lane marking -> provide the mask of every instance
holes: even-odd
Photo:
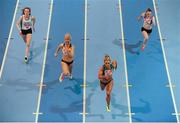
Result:
[[[34,112],[33,111],[33,115],[42,115],[44,113],[40,112],[38,113]]]
[[[15,21],[18,8],[19,2],[19,0],[17,0],[15,9],[12,22],[9,35],[8,37],[8,41],[7,42],[6,47],[3,58],[2,64],[0,70],[0,78],[1,80],[3,70],[4,68],[5,61],[7,56],[8,48],[9,48],[10,40],[14,39],[11,37],[12,35],[13,28]]]
[[[48,24],[48,28],[46,38],[46,42],[44,52],[44,58],[43,62],[42,71],[40,85],[43,85],[44,77],[45,67],[47,54],[48,42],[50,30],[51,21],[53,6],[53,0],[51,0],[50,5],[50,10]],[[38,123],[39,114],[40,106],[41,101],[42,89],[43,86],[40,86],[39,91],[38,101],[36,113],[35,123]]]
[[[131,113],[131,115],[135,115],[135,113]],[[124,113],[127,115],[129,115],[129,113]]]
[[[45,87],[48,85],[41,83],[36,85],[36,86],[40,86]]]
[[[156,20],[157,22],[158,32],[160,37],[160,41],[163,54],[164,61],[167,74],[169,84],[170,88],[170,90],[171,94],[174,107],[176,115],[177,123],[180,123],[178,113],[177,107],[174,94],[173,89],[173,88],[172,84],[169,70],[167,61],[163,42],[162,38],[163,40],[160,28],[160,26],[159,22],[156,8],[156,4],[155,0],[153,0],[153,4],[155,13]]]
[[[90,113],[78,113],[81,115],[88,115]]]
[[[86,85],[83,84],[79,86],[84,87],[90,86],[86,84]]]
[[[180,117],[180,113],[176,114],[177,113],[172,113],[172,115],[179,115]]]
[[[121,32],[122,40],[121,38],[122,42],[123,52],[124,60],[124,64],[125,72],[126,84],[126,88],[127,98],[128,108],[129,122],[132,123],[132,117],[131,108],[130,99],[129,90],[128,86],[129,88],[128,79],[128,75],[127,68],[126,59],[125,46],[124,31],[123,26],[122,11],[121,4],[121,0],[119,0],[119,6],[120,20],[121,28],[120,26],[121,30],[122,34]]]
[[[176,86],[174,84],[170,85],[169,84],[165,86],[168,87],[175,88]]]
[[[124,84],[123,87],[132,87],[132,85],[130,84],[126,85],[128,84]]]
[[[86,85],[86,52],[87,38],[87,9],[88,7],[87,0],[85,0],[85,9],[84,7],[85,11],[85,19],[84,17],[85,21],[84,34],[84,80],[83,85]],[[82,113],[83,117],[83,123],[87,122],[86,121],[86,86],[83,86],[83,115]]]

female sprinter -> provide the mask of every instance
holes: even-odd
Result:
[[[61,62],[62,68],[62,73],[60,74],[59,81],[61,82],[63,81],[65,76],[68,76],[71,80],[72,78],[72,71],[74,56],[74,46],[70,43],[71,39],[71,35],[68,33],[66,33],[64,37],[64,43],[60,44],[59,45],[56,50],[55,54],[54,54],[56,58],[58,55],[58,53],[61,48],[62,52],[62,58]]]
[[[25,55],[24,62],[27,63],[28,61],[29,54],[30,50],[30,46],[32,35],[32,30],[35,31],[34,24],[35,26],[35,17],[31,16],[31,9],[29,7],[25,7],[22,11],[22,15],[17,22],[16,25],[18,29],[20,34],[26,45]]]
[[[114,71],[117,67],[117,63],[116,60],[113,60],[111,63],[111,59],[109,55],[105,55],[104,58],[104,65],[101,67],[100,68],[98,73],[98,77],[100,81],[100,86],[102,91],[103,90],[106,88],[106,100],[107,104],[106,108],[107,112],[110,112],[111,111],[110,108],[111,90],[112,91],[114,81],[113,83],[113,75],[112,77],[113,69]]]
[[[143,27],[141,29],[142,34],[144,38],[144,39],[141,49],[143,51],[145,49],[147,42],[148,39],[150,34],[151,34],[152,30],[152,25],[155,25],[155,19],[153,15],[152,14],[152,10],[149,8],[139,16],[138,19],[139,20],[143,18],[144,22]]]

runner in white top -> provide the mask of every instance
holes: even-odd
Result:
[[[143,44],[142,45],[141,50],[144,50],[147,43],[147,41],[149,37],[150,33],[151,35],[152,30],[152,26],[155,25],[155,19],[153,15],[152,16],[152,11],[149,7],[146,11],[141,14],[138,18],[138,20],[141,20],[143,17],[144,24],[143,22],[143,27],[141,29],[142,34],[144,38]]]
[[[27,63],[29,55],[30,50],[30,46],[32,35],[32,30],[35,31],[34,24],[35,26],[35,17],[31,16],[31,9],[29,7],[25,7],[22,11],[22,15],[17,22],[16,25],[19,31],[22,38],[26,44],[25,56],[24,60],[26,64]]]
[[[66,33],[64,37],[64,42],[58,45],[57,49],[56,50],[54,55],[56,56],[54,57],[57,57],[60,50],[62,50],[62,60],[61,58],[62,73],[60,74],[59,81],[61,82],[63,81],[65,76],[68,76],[71,80],[72,78],[72,71],[74,59],[74,52],[75,48],[71,43],[71,37],[70,33]]]

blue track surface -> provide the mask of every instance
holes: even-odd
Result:
[[[174,1],[166,0],[159,0],[157,1],[158,9],[158,14],[161,30],[162,36],[165,40],[163,41],[165,49],[167,61],[168,62],[169,70],[171,76],[171,80],[174,85],[176,86],[174,89],[175,96],[177,107],[178,112],[180,112],[180,95],[179,88],[180,90],[180,85],[179,80],[180,82],[180,75],[179,77],[180,71],[180,58],[178,54],[180,54],[180,41],[179,43],[180,37],[180,22],[180,14],[175,15],[177,14],[174,13],[180,13],[180,7],[179,9],[180,1],[178,0],[172,0]],[[165,16],[169,15],[168,16],[168,17]],[[167,8],[168,5],[168,10]],[[170,5],[172,6],[169,6]],[[179,117],[180,119],[180,116]]]
[[[136,114],[132,116],[133,121],[148,122],[153,122],[157,121],[162,122],[172,122],[176,121],[176,117],[171,115],[174,113],[174,109],[171,96],[170,89],[166,87],[168,80],[165,67],[162,51],[159,39],[158,30],[157,32],[157,27],[158,26],[154,27],[147,46],[144,52],[141,52],[140,55],[137,55],[127,51],[126,55],[127,59],[127,66],[129,82],[132,86],[130,89],[131,107],[131,112]],[[144,0],[132,1],[123,0],[122,3],[123,12],[124,32],[125,37],[127,40],[125,41],[126,45],[137,45],[138,40],[143,40],[140,30],[142,23],[138,24],[137,20],[137,16],[139,16],[145,9],[149,7],[153,10],[153,5],[152,1],[148,0]],[[133,49],[138,51],[138,47]]]
[[[35,115],[33,115],[33,112],[36,112],[37,104],[37,100],[39,87],[37,85],[40,81],[42,66],[45,42],[43,40],[46,35],[47,31],[47,25],[49,9],[48,8],[49,0],[32,0],[28,2],[23,0],[20,0],[19,7],[16,17],[16,21],[18,20],[21,14],[21,9],[26,6],[28,6],[32,8],[32,13],[37,19],[36,27],[36,31],[33,35],[31,46],[32,51],[33,51],[31,55],[32,59],[27,65],[23,63],[25,49],[25,45],[22,39],[21,39],[15,26],[15,24],[13,25],[13,29],[12,36],[13,40],[10,40],[10,42],[6,59],[5,58],[5,63],[2,75],[1,82],[2,86],[0,88],[0,110],[1,108],[0,115],[0,121],[7,121],[5,122],[11,121],[18,122],[22,121],[27,122],[31,122],[35,121]],[[41,3],[41,6],[37,5]],[[39,9],[43,11],[39,11],[39,10]]]
[[[120,15],[118,7],[118,0],[92,0],[88,1],[87,30],[87,38],[90,40],[87,40],[87,56],[86,54],[87,60],[87,71],[86,75],[87,79],[86,99],[87,97],[86,104],[87,102],[86,108],[86,112],[89,114],[85,117],[87,122],[116,122],[114,121],[129,122],[129,117],[125,114],[128,112],[127,99],[125,88],[123,88],[123,84],[125,84],[124,64],[123,59],[123,53],[121,47],[122,46],[121,41],[120,19]],[[111,107],[112,113],[106,112],[106,91],[101,91],[98,78],[98,72],[99,68],[103,65],[103,59],[105,54],[109,54],[112,58],[117,60],[118,64],[118,69],[114,73],[114,86],[112,92],[111,103]]]
[[[83,82],[83,71],[84,49],[84,39],[83,41],[84,33],[84,1],[82,0],[75,1],[67,0],[54,0],[54,5],[53,10],[51,27],[50,32],[50,37],[53,40],[49,40],[48,46],[48,50],[46,64],[44,82],[47,86],[47,87],[43,89],[42,97],[41,102],[40,112],[43,112],[43,115],[40,114],[39,121],[50,121],[63,122],[61,121],[68,122],[82,122],[82,116],[78,113],[82,113],[83,103],[82,105],[83,96],[83,92],[80,86]],[[72,34],[72,44],[75,45],[75,55],[73,72],[73,76],[74,76],[73,80],[65,79],[61,84],[58,79],[61,72],[61,64],[60,66],[61,55],[57,58],[54,57],[54,53],[59,43],[63,43],[64,39],[64,34],[68,32]]]
[[[48,44],[44,76],[42,76],[42,72],[45,46],[48,29],[48,24],[50,9],[50,0],[20,0],[18,6],[15,22],[18,20],[21,14],[21,9],[27,6],[31,7],[32,11],[32,15],[36,17],[36,32],[34,32],[31,44],[31,58],[28,64],[23,63],[25,51],[25,45],[23,41],[20,37],[14,22],[13,29],[4,66],[2,70],[2,75],[0,79],[0,122],[35,122],[37,115],[32,113],[37,111],[38,100],[40,97],[40,108],[39,112],[43,114],[38,116],[38,122],[74,122],[83,123],[83,114],[83,101],[86,101],[85,110],[86,111],[85,120],[87,123],[102,122],[116,122],[129,123],[131,118],[133,123],[141,122],[145,123],[154,122],[177,122],[176,116],[171,114],[176,112],[172,100],[173,98],[169,87],[165,87],[169,84],[164,58],[166,58],[169,70],[171,81],[174,86],[173,91],[178,113],[180,110],[180,96],[179,92],[180,86],[179,79],[180,81],[180,57],[177,55],[180,54],[180,13],[180,0],[156,0],[157,9],[162,37],[164,38],[163,42],[166,55],[167,56],[163,57],[163,50],[160,41],[160,36],[158,30],[158,26],[153,27],[153,31],[148,42],[147,46],[143,52],[140,49],[143,38],[141,32],[142,21],[138,23],[137,17],[148,8],[152,9],[154,14],[153,0],[121,0],[122,12],[119,11],[119,0],[87,0],[87,36],[86,53],[84,56],[85,8],[85,0],[54,0],[52,14]],[[61,52],[57,58],[54,57],[54,53],[58,45],[64,41],[64,36],[68,31],[72,36],[72,43],[75,47],[75,55],[73,73],[73,80],[65,79],[61,84],[58,79],[61,72],[61,67],[60,62],[62,57]],[[114,83],[111,99],[111,112],[106,112],[106,92],[100,89],[98,77],[98,71],[103,62],[103,58],[105,54],[109,54],[112,59],[116,59],[118,64],[118,69],[113,73]],[[16,4],[16,0],[0,0],[0,68],[2,68],[2,62],[10,31]],[[40,90],[38,85],[41,81],[41,77],[43,77],[43,82],[46,86],[42,90],[42,94],[39,98]],[[122,46],[122,32],[124,32],[126,61],[125,61]],[[127,80],[130,86],[128,95],[125,85]],[[128,108],[131,108],[131,113],[136,113],[130,118],[128,114]],[[87,83],[84,94],[82,85],[84,81]],[[86,72],[84,72],[84,60],[85,56],[87,60],[86,63]],[[120,18],[121,12],[123,21],[123,31]],[[127,65],[127,78],[125,72],[125,62]],[[128,107],[128,96],[130,96],[130,107]],[[86,80],[83,81],[85,75]]]
[[[14,12],[15,7],[16,5],[16,1],[14,0],[15,1],[9,0],[1,0],[0,3],[0,13],[1,17],[0,22],[0,67],[1,69],[2,58],[3,60],[4,53],[6,46],[7,40],[8,38],[11,25]]]

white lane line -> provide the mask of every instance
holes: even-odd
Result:
[[[48,28],[46,38],[46,42],[44,52],[44,58],[43,62],[42,71],[40,85],[41,85],[39,89],[38,101],[36,113],[35,123],[38,123],[39,114],[41,99],[42,91],[44,76],[45,68],[47,53],[48,44],[49,36],[51,21],[53,7],[53,0],[51,0],[50,5],[50,10],[48,24]]]
[[[88,85],[83,85],[85,84],[81,85],[79,86],[81,87],[88,87]]]
[[[81,115],[88,115],[90,113],[78,113]]]
[[[170,84],[166,85],[166,87],[175,88],[177,86],[173,85],[175,84],[169,85]]]
[[[129,91],[128,76],[127,68],[126,59],[125,45],[124,41],[125,43],[124,38],[124,31],[123,26],[122,11],[121,4],[121,0],[119,0],[119,6],[120,20],[121,27],[119,28],[121,28],[122,42],[123,51],[124,61],[125,74],[126,82],[126,88],[127,98],[128,108],[129,122],[132,123],[132,116],[131,109],[130,98]]]
[[[38,112],[40,113],[33,112],[34,115],[42,115],[44,113]]]
[[[85,21],[84,34],[84,80],[83,85],[86,85],[86,52],[87,38],[87,9],[88,5],[87,4],[87,0],[85,0],[85,9],[84,7],[85,11],[85,19],[84,17]],[[87,122],[86,121],[86,86],[83,86],[83,114],[82,112],[83,118],[83,123]]]
[[[15,21],[18,8],[19,2],[19,0],[17,0],[15,9],[12,22],[9,35],[8,37],[8,41],[7,42],[6,47],[3,58],[2,64],[0,70],[0,78],[1,80],[3,70],[4,68],[4,66],[7,54],[10,42],[13,29]]]
[[[156,7],[155,4],[156,6],[155,0],[153,0],[153,4],[155,13],[156,20],[157,22],[158,32],[160,37],[160,41],[162,49],[164,61],[166,70],[169,83],[169,85],[171,93],[172,98],[175,111],[176,115],[177,123],[180,123],[178,113],[177,107],[174,94],[173,90],[173,86],[171,80],[170,74],[167,61],[165,52],[164,45],[162,40],[162,36],[160,28],[160,26],[157,13]]]

